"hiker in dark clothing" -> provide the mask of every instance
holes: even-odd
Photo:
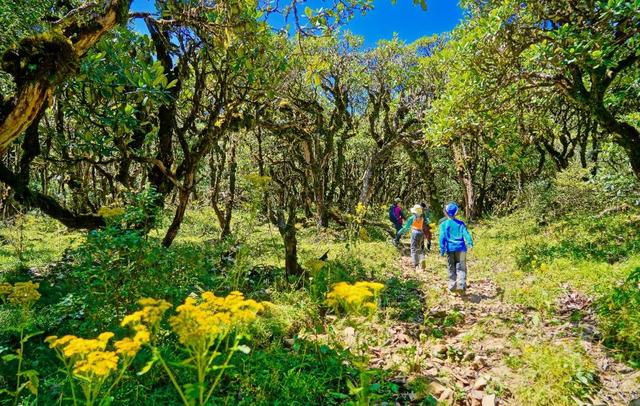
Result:
[[[423,225],[423,233],[424,237],[423,244],[423,252],[424,250],[424,241],[426,241],[426,250],[431,251],[432,240],[431,217],[431,212],[426,202],[422,202],[421,205],[423,212],[423,216],[424,220]]]
[[[395,198],[393,204],[389,208],[389,220],[393,223],[396,233],[402,228],[404,218],[403,217],[400,198]]]

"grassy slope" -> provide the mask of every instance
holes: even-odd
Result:
[[[485,222],[474,231],[478,243],[475,251],[476,267],[474,271],[483,277],[494,279],[504,290],[504,296],[506,300],[544,311],[553,311],[558,298],[572,289],[592,297],[601,295],[623,280],[634,269],[640,266],[640,214],[624,212],[601,218],[593,216],[577,216],[567,220],[561,220],[545,226],[539,226],[531,215],[522,212],[506,217]]]
[[[324,397],[323,391],[338,385],[331,373],[312,366],[315,359],[298,347],[292,354],[280,340],[314,328],[314,323],[322,320],[322,296],[331,283],[340,280],[372,279],[386,282],[389,288],[383,300],[386,309],[380,320],[380,333],[371,341],[384,343],[388,339],[384,331],[400,320],[418,323],[428,307],[444,300],[433,286],[420,286],[419,281],[402,279],[397,252],[387,241],[360,242],[349,249],[337,231],[319,232],[314,228],[301,229],[299,235],[299,257],[302,264],[329,251],[329,260],[324,270],[307,282],[309,289],[293,291],[278,283],[275,276],[282,273],[282,242],[276,229],[267,225],[255,226],[238,221],[240,234],[248,237],[246,244],[238,247],[234,261],[216,283],[221,290],[237,287],[247,291],[255,285],[254,294],[273,301],[278,309],[272,318],[257,325],[254,340],[263,349],[241,361],[244,374],[236,375],[229,385],[251,392],[251,398],[267,403],[286,395],[291,401],[313,401]],[[526,306],[543,317],[553,317],[559,299],[573,290],[595,298],[608,291],[634,268],[640,266],[639,214],[626,212],[610,215],[603,219],[585,216],[540,226],[532,216],[522,213],[485,222],[472,228],[477,247],[471,257],[470,280],[491,279],[501,286],[506,303]],[[570,342],[560,343],[543,339],[531,342],[518,342],[517,333],[512,346],[519,350],[507,360],[511,367],[522,372],[522,381],[507,389],[523,404],[543,404],[551,399],[564,402],[571,396],[562,382],[573,382],[578,372],[593,370],[593,361],[580,347]],[[82,233],[68,233],[55,222],[31,215],[24,218],[24,256],[22,262],[16,257],[14,245],[6,244],[0,248],[0,270],[11,269],[20,264],[27,267],[40,267],[57,260],[66,248],[80,244],[84,239]],[[213,212],[206,209],[189,212],[173,250],[186,264],[200,259],[186,259],[195,248],[215,244],[218,230]],[[463,333],[469,342],[487,334],[479,324]],[[15,242],[20,227],[4,227],[0,235]],[[246,374],[262,373],[267,366],[272,368],[270,376],[255,382]],[[304,370],[291,363],[291,357],[299,357],[306,366]],[[443,262],[431,257],[440,275],[444,276]],[[205,259],[213,253],[202,249],[197,254]],[[341,361],[335,357],[336,371],[342,375]],[[321,380],[323,385],[311,391],[314,379]],[[426,293],[426,303],[419,300],[419,290]],[[517,324],[505,324],[502,328],[517,330]],[[152,238],[161,238],[162,231],[151,233]],[[290,371],[297,371],[295,382],[289,376]],[[496,388],[496,393],[505,395],[504,389]],[[263,273],[254,273],[254,269],[264,269]],[[281,360],[272,365],[269,360]],[[189,273],[187,267],[180,272]],[[256,274],[260,281],[255,283]]]
[[[36,267],[42,267],[52,262],[59,260],[65,250],[79,245],[84,239],[84,233],[73,231],[68,231],[66,227],[54,220],[42,215],[27,214],[21,215],[11,224],[0,225],[0,271],[16,269],[21,266],[29,268]]]

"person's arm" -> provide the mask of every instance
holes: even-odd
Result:
[[[447,240],[446,235],[446,220],[440,224],[439,231],[439,242],[440,252],[441,256],[444,256],[446,251]]]
[[[414,220],[415,216],[412,215],[406,222],[402,228],[397,232],[398,236],[402,236],[403,235],[408,231],[412,224]]]
[[[462,234],[464,239],[468,246],[468,248],[472,249],[473,247],[473,241],[471,235],[468,230],[466,226],[467,225],[463,225],[462,230]]]

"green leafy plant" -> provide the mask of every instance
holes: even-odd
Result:
[[[617,350],[621,358],[625,359],[636,368],[640,368],[640,334],[640,268],[635,268],[628,276],[624,283],[620,286],[613,288],[611,292],[598,300],[597,305],[598,318],[605,340],[606,345]]]
[[[29,282],[18,282],[13,285],[6,283],[0,284],[0,299],[3,303],[13,307],[19,312],[18,322],[19,338],[20,347],[15,352],[15,354],[6,354],[1,357],[2,361],[7,362],[17,361],[16,378],[16,385],[14,391],[4,389],[0,390],[0,394],[3,392],[14,398],[14,405],[18,404],[24,390],[28,390],[33,395],[37,397],[38,393],[39,380],[37,371],[32,369],[25,370],[23,369],[26,358],[25,353],[25,345],[29,339],[42,333],[42,331],[28,331],[33,317],[33,306],[41,296],[38,290],[39,284],[28,281]]]
[[[372,382],[373,372],[369,368],[368,344],[366,340],[368,324],[378,310],[378,299],[380,291],[384,288],[383,284],[375,282],[366,282],[362,281],[351,284],[344,282],[336,283],[327,295],[327,303],[337,313],[345,313],[353,326],[355,338],[353,365],[359,370],[358,381],[347,381],[350,395],[354,396],[358,405],[363,406],[368,406],[372,399],[372,394],[379,385]]]

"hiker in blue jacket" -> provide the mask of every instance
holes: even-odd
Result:
[[[464,222],[456,218],[458,207],[456,203],[452,202],[445,206],[444,212],[447,217],[440,225],[439,232],[440,253],[443,257],[447,253],[448,259],[448,287],[451,292],[459,292],[464,293],[466,289],[466,276],[467,272],[466,263],[466,257],[467,249],[471,250],[473,246],[472,238]]]

